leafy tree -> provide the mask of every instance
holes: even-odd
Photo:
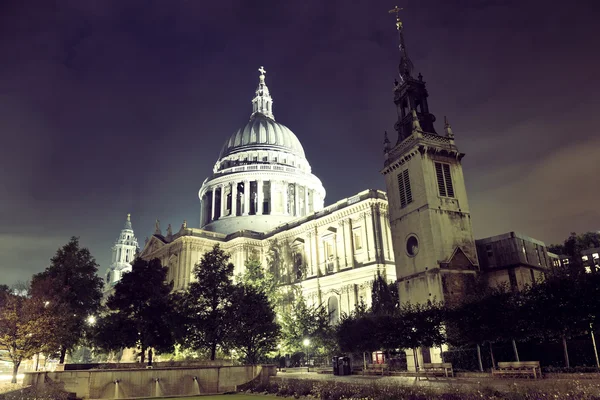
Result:
[[[546,280],[528,289],[525,293],[526,302],[525,303],[526,319],[532,326],[532,334],[543,339],[558,339],[562,341],[565,367],[570,367],[567,343],[568,338],[584,334],[588,329],[591,322],[591,307],[596,300],[583,295],[588,292],[582,288],[583,278],[576,276],[549,276]]]
[[[41,351],[45,340],[55,326],[50,314],[44,308],[44,303],[39,299],[19,294],[3,289],[0,293],[0,349],[6,350],[13,364],[13,373],[11,382],[16,383],[19,366],[23,360],[29,359]]]
[[[256,364],[264,355],[275,348],[279,337],[280,327],[275,321],[275,313],[265,293],[251,286],[242,285],[237,286],[233,292],[232,305],[232,317],[235,322],[231,334],[231,345],[241,351],[245,356],[245,362],[252,364]]]
[[[173,308],[170,293],[173,285],[166,282],[167,268],[162,266],[158,259],[147,261],[137,257],[132,266],[132,271],[123,275],[120,281],[115,285],[114,292],[107,301],[108,314],[99,320],[95,342],[97,346],[106,350],[119,350],[125,348],[138,346],[141,351],[141,362],[145,362],[145,352],[148,351],[148,365],[152,365],[152,348],[161,353],[172,351],[175,340],[172,327],[173,319]]]
[[[69,243],[58,249],[56,254],[51,260],[51,264],[44,272],[34,275],[31,285],[32,295],[37,298],[43,299],[51,311],[54,311],[55,317],[61,319],[61,324],[57,324],[53,329],[56,339],[54,350],[60,353],[60,363],[64,363],[66,352],[73,349],[84,335],[87,327],[86,321],[89,316],[97,313],[101,306],[103,280],[97,275],[98,265],[87,248],[80,248],[78,237],[72,237]]]
[[[229,261],[230,255],[224,252],[217,243],[212,250],[204,254],[200,262],[194,268],[195,281],[191,283],[186,294],[185,302],[186,316],[185,329],[182,340],[185,347],[196,349],[204,348],[210,350],[210,359],[215,360],[218,346],[225,347],[230,334],[231,326],[234,322],[232,318],[232,296],[235,288],[232,280],[234,267]]]
[[[279,304],[281,300],[281,295],[278,289],[278,284],[273,274],[269,271],[264,269],[257,254],[252,252],[250,256],[245,263],[245,272],[238,277],[238,281],[242,282],[246,285],[250,286],[256,289],[256,290],[265,294],[273,306],[275,306]]]
[[[329,323],[329,315],[327,311],[323,306],[313,307],[309,307],[302,296],[298,296],[294,304],[291,305],[290,310],[282,313],[281,323],[282,333],[282,340],[288,351],[292,352],[303,351],[303,345],[304,339],[309,339],[311,343],[310,347],[314,353],[328,353],[333,351],[337,345],[335,338],[335,330]]]
[[[378,270],[377,275],[373,282],[372,289],[372,308],[371,306],[372,313],[377,315],[382,314],[390,315],[397,311],[399,304],[399,298],[397,288],[397,286],[393,283],[388,284]]]
[[[274,239],[269,243],[269,247],[267,251],[267,263],[268,269],[274,278],[276,283],[281,284],[288,284],[295,280],[292,275],[293,275],[290,271],[293,258],[293,253],[289,243],[286,239],[281,241]]]
[[[600,247],[600,232],[587,232],[579,235],[573,231],[563,244],[557,244],[549,246],[548,250],[557,254],[567,255],[571,258],[571,262],[569,264],[569,269],[571,273],[583,273],[582,252],[590,248],[596,248]]]
[[[378,333],[379,324],[376,318],[370,315],[366,316],[360,316],[352,315],[342,319],[336,330],[336,335],[341,351],[346,352],[370,352],[379,350],[381,346]]]

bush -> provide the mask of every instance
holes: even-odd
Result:
[[[287,379],[280,382],[273,382],[266,384],[257,382],[246,385],[243,391],[249,390],[256,393],[270,393],[278,396],[298,398],[308,396],[323,400],[483,400],[526,400],[551,398],[558,399],[567,398],[575,400],[595,400],[600,399],[600,388],[596,385],[584,385],[577,381],[542,383],[537,386],[527,386],[513,385],[510,390],[502,391],[491,388],[470,388],[447,386],[443,391],[424,387],[420,387],[396,385],[365,384],[334,381],[318,381],[291,379]]]
[[[0,394],[0,400],[66,400],[75,399],[75,396],[64,391],[58,384],[52,383],[47,383],[44,388],[38,389],[33,387],[29,387],[24,389],[4,394]]]

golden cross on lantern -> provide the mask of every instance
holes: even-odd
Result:
[[[402,23],[399,17],[399,12],[404,9],[402,8],[400,8],[396,5],[394,9],[390,10],[389,11],[390,14],[396,14],[396,25],[398,30],[400,30],[402,27]]]
[[[258,70],[261,74],[262,75],[263,75],[267,72],[266,71],[262,65]]]

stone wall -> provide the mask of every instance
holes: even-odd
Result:
[[[276,367],[272,365],[232,366],[210,367],[170,368],[107,370],[68,371],[44,372],[25,372],[24,385],[32,385],[41,388],[49,382],[61,383],[65,391],[75,393],[78,398],[89,399],[104,399],[141,397],[145,398],[220,393],[235,391],[238,386],[258,378],[265,381],[276,374]]]

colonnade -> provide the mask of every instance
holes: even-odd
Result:
[[[243,180],[218,184],[211,187],[205,192],[202,198],[202,226],[224,217],[254,215],[288,215],[294,217],[304,216],[315,211],[318,204],[316,191],[306,186],[285,181],[265,180]]]

